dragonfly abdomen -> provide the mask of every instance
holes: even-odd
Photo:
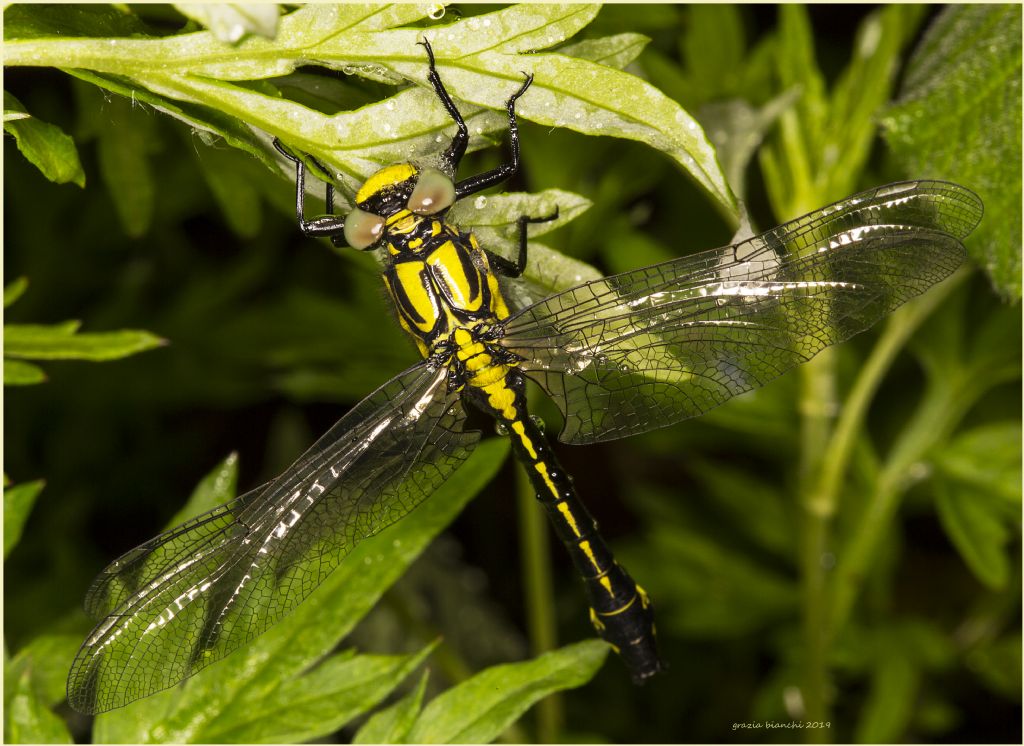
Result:
[[[478,406],[494,416],[511,438],[513,449],[525,468],[536,495],[554,524],[556,533],[569,553],[583,580],[590,604],[592,623],[599,635],[613,646],[625,663],[635,682],[641,682],[663,669],[655,643],[653,610],[646,593],[614,559],[610,549],[599,534],[597,524],[577,495],[572,481],[553,453],[544,434],[529,416],[526,409],[523,376],[514,366],[504,366],[504,374],[500,379],[478,386],[471,377],[467,387]]]

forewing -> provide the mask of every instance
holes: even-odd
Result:
[[[521,369],[547,391],[563,412],[566,421],[559,439],[573,443],[589,443],[636,434],[699,415],[737,395],[769,381],[824,349],[870,327],[889,312],[951,274],[961,263],[965,252],[960,240],[976,226],[982,215],[981,201],[969,190],[946,182],[920,181],[892,184],[865,192],[733,245],[591,282],[549,297],[510,318],[500,343],[522,358]]]
[[[292,610],[316,588],[360,540],[373,535],[410,512],[463,462],[479,438],[479,433],[464,431],[465,414],[456,393],[448,393],[446,370],[423,363],[394,378],[357,405],[279,478],[144,544],[112,563],[95,581],[86,602],[89,612],[106,615],[77,654],[68,682],[69,703],[81,712],[103,712],[176,684],[258,636]]]

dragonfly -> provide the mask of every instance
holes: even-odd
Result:
[[[966,255],[962,241],[982,219],[982,201],[965,187],[943,181],[906,181],[865,191],[738,243],[577,285],[518,310],[508,308],[499,279],[521,276],[527,263],[529,225],[556,217],[523,215],[518,221],[518,255],[514,261],[493,253],[444,217],[455,202],[505,181],[519,169],[519,141],[515,105],[533,83],[529,74],[506,102],[511,158],[493,170],[460,180],[455,179],[469,140],[467,125],[439,76],[430,42],[424,41],[428,65],[427,81],[457,127],[451,143],[434,161],[396,163],[375,173],[358,189],[351,212],[334,215],[332,185],[326,184],[326,214],[306,218],[304,160],[275,140],[277,149],[295,164],[297,225],[304,234],[383,254],[383,278],[400,323],[419,347],[424,360],[392,378],[354,407],[280,476],[131,550],[104,568],[88,592],[85,609],[99,621],[73,661],[67,688],[70,706],[87,714],[108,711],[177,684],[256,638],[291,612],[364,540],[407,516],[463,463],[482,435],[467,426],[467,405],[492,416],[510,442],[582,580],[596,633],[612,645],[638,684],[662,671],[650,598],[613,556],[540,427],[527,413],[526,380],[537,382],[564,415],[559,441],[584,445],[637,434],[692,418],[781,375],[826,348],[859,333],[954,272]]]

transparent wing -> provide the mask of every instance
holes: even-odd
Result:
[[[970,190],[945,182],[919,181],[892,184],[853,196],[740,243],[580,285],[526,308],[507,321],[501,344],[523,358],[521,368],[553,397],[566,418],[560,440],[584,444],[640,433],[704,413],[732,397],[763,384],[832,345],[870,327],[889,312],[951,274],[963,260],[962,240],[978,223],[982,214],[981,202]]]
[[[465,414],[456,394],[447,392],[447,371],[423,363],[396,377],[358,404],[279,478],[134,549],[107,567],[94,583],[87,598],[87,611],[105,616],[77,654],[68,682],[69,703],[81,712],[103,712],[178,683],[258,636],[305,600],[356,544],[409,513],[459,466],[477,442],[480,433],[464,431]]]

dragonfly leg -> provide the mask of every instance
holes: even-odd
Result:
[[[511,156],[510,160],[494,169],[463,180],[456,183],[456,200],[466,197],[507,180],[518,171],[520,150],[517,121],[515,111],[515,103],[523,95],[533,82],[533,75],[524,73],[524,81],[520,88],[505,102],[509,120],[509,132]]]
[[[273,142],[275,148],[288,159],[296,164],[296,215],[299,228],[304,235],[312,237],[329,237],[335,245],[344,245],[344,217],[333,214],[334,191],[331,183],[326,183],[326,214],[310,219],[305,218],[305,182],[306,166],[302,160],[287,150],[277,137]],[[317,166],[326,171],[318,162]]]
[[[433,87],[436,94],[459,129],[449,146],[441,156],[453,175],[456,173],[460,162],[467,149],[469,136],[467,125],[450,95],[447,91],[436,69],[435,57],[428,39],[424,38],[419,44],[425,47],[429,61],[429,68],[428,79]]]
[[[559,212],[557,206],[552,214],[540,217],[520,216],[517,221],[519,240],[519,248],[517,257],[514,262],[487,251],[488,256],[495,270],[508,277],[513,278],[520,277],[524,271],[527,264],[528,240],[527,224],[548,222],[558,218]]]

